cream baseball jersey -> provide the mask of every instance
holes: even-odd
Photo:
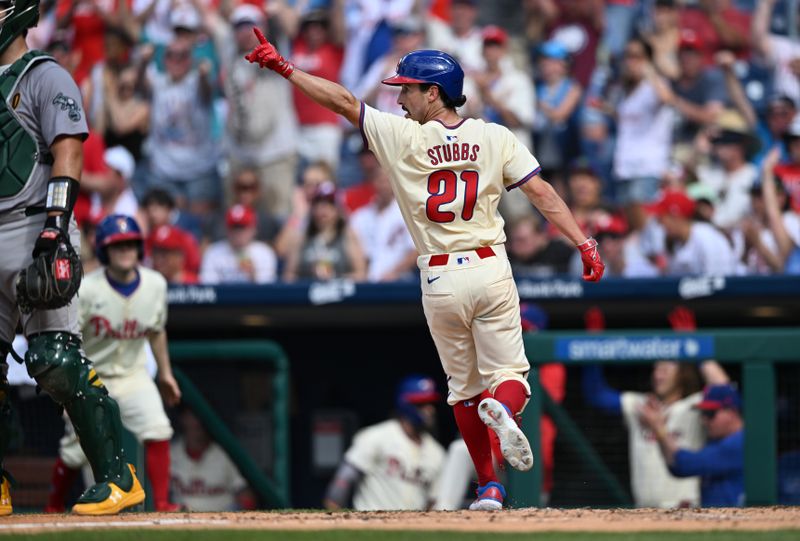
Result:
[[[639,419],[639,410],[649,398],[647,394],[632,392],[626,392],[621,394],[621,403],[625,421],[629,431],[629,452],[631,483],[635,504],[640,507],[650,507],[671,508],[688,505],[693,506],[700,506],[700,478],[676,478],[668,470],[656,439],[650,430],[643,426]],[[698,411],[693,408],[702,398],[701,393],[695,393],[673,403],[665,408],[666,428],[681,448],[696,450],[703,446],[705,439]]]
[[[398,420],[392,419],[363,429],[357,433],[345,456],[345,460],[364,474],[354,493],[353,503],[356,510],[425,510],[438,491],[438,481],[443,465],[445,454],[443,447],[429,434],[423,434],[421,443],[416,443],[407,436]]]
[[[185,505],[190,511],[229,511],[237,509],[236,495],[248,486],[235,465],[219,445],[212,442],[206,451],[199,457],[192,457],[187,454],[184,442],[180,439],[171,446],[171,467],[172,489],[175,502]]]
[[[149,333],[162,331],[165,327],[167,316],[166,292],[167,286],[165,279],[158,272],[139,266],[138,270],[140,277],[140,284],[130,296],[123,296],[111,286],[103,268],[98,269],[85,277],[79,291],[79,321],[83,336],[84,350],[93,363],[100,377],[122,376],[130,373],[132,369],[145,369],[146,361],[145,345]]]
[[[390,175],[395,195],[417,249],[421,255],[456,252],[505,243],[504,222],[498,211],[498,205],[503,192],[520,186],[538,174],[540,167],[537,161],[506,127],[476,119],[463,119],[457,125],[447,126],[436,119],[422,124],[413,120],[378,111],[362,103],[360,127],[367,145]]]

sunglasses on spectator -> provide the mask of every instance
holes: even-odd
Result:
[[[641,59],[645,58],[645,54],[641,52],[637,51],[633,51],[628,50],[624,51],[624,57],[626,58]]]
[[[190,51],[166,51],[165,56],[166,59],[183,60],[187,60],[190,56]]]
[[[701,415],[705,418],[709,420],[712,420],[720,410],[716,409],[717,410],[705,410],[701,411]]]
[[[250,183],[252,184],[239,184],[235,185],[234,189],[237,191],[255,191],[258,187],[259,186],[255,183]]]

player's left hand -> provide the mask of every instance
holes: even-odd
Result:
[[[16,282],[16,300],[21,312],[30,313],[34,310],[46,310],[57,309],[67,305],[78,291],[83,275],[82,265],[79,257],[66,235],[59,228],[46,227],[40,234],[35,243],[32,262],[19,273]]]
[[[177,382],[172,374],[168,374],[164,375],[159,375],[158,380],[158,384],[164,403],[171,408],[179,403],[182,395],[179,386]]]
[[[595,282],[600,280],[604,272],[605,267],[598,250],[598,244],[596,240],[590,237],[577,246],[580,251],[581,258],[583,265],[583,280]]]

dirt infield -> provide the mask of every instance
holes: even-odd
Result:
[[[800,529],[800,508],[770,507],[771,508],[661,510],[519,509],[493,513],[460,511],[456,512],[292,512],[192,513],[128,513],[113,517],[84,517],[72,515],[16,515],[0,518],[0,533],[43,532],[81,529],[122,528],[145,529],[191,528],[208,530],[231,529],[266,530],[414,530],[485,531],[489,529],[496,532],[591,531],[603,532],[732,530],[751,531]]]

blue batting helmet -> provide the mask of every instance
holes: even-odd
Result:
[[[401,380],[397,388],[395,403],[397,413],[401,416],[409,420],[415,426],[422,426],[424,422],[417,409],[418,405],[434,403],[439,401],[441,397],[436,388],[435,382],[432,378],[420,375],[410,375]]]
[[[124,215],[117,214],[107,216],[98,225],[96,231],[95,244],[97,256],[100,262],[106,266],[109,262],[107,248],[111,244],[128,241],[137,241],[139,257],[140,261],[144,257],[143,235],[137,223],[132,217]]]
[[[457,101],[462,97],[464,73],[461,67],[455,59],[447,53],[437,50],[418,50],[406,54],[398,63],[395,76],[382,80],[383,84],[397,86],[408,83],[425,83],[437,85],[442,93],[446,95],[451,101]]]

